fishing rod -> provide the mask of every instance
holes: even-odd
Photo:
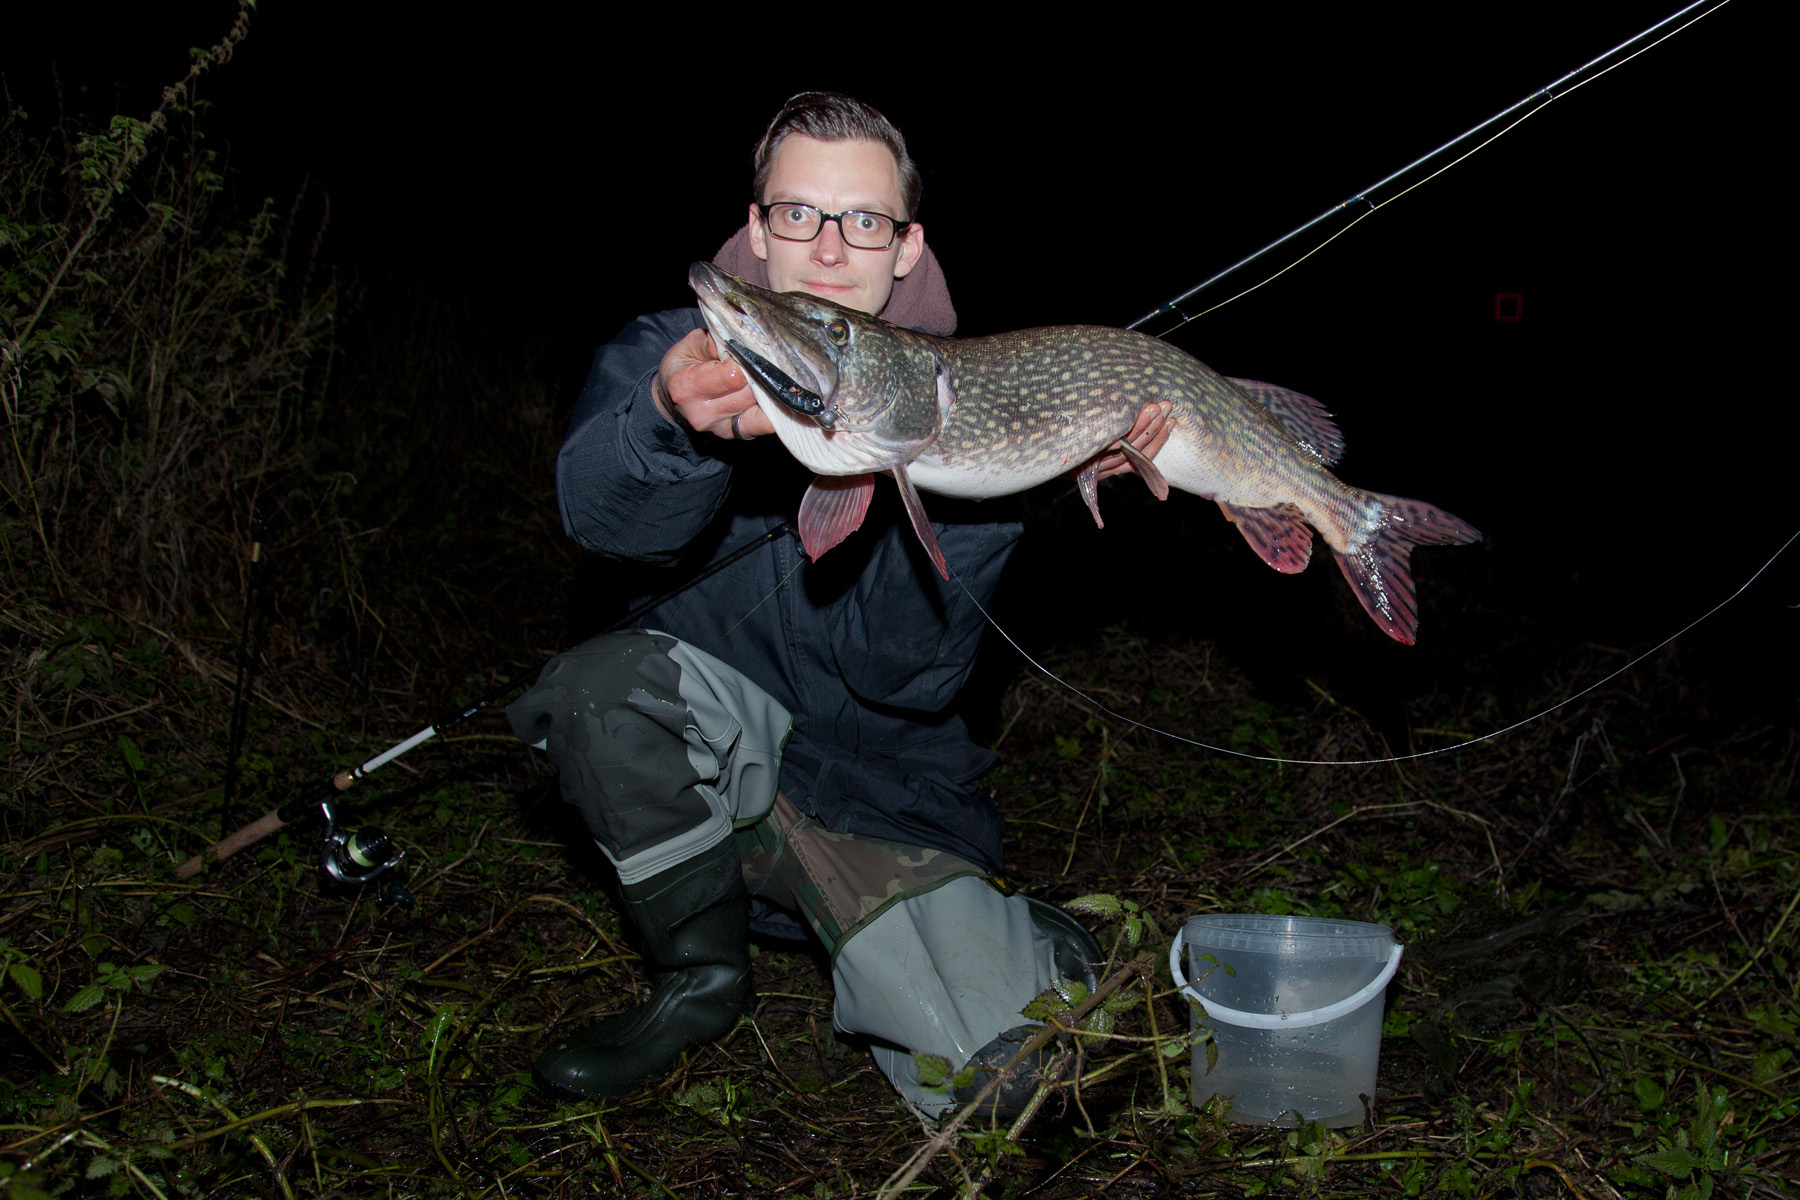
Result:
[[[252,634],[263,571],[263,543],[267,530],[267,522],[261,513],[253,510],[249,530],[252,542],[248,566],[248,580],[237,654],[238,667],[234,691],[228,742],[228,755],[221,808],[220,832],[223,837],[231,826],[247,718],[249,682],[253,671]]]
[[[1295,260],[1259,282],[1204,311],[1209,312],[1259,288],[1293,268],[1365,218],[1483,148],[1562,95],[1566,95],[1723,7],[1731,0],[1696,0],[1673,14],[1527,96],[1280,237],[1126,325],[1133,330],[1162,315],[1173,315],[1181,320],[1156,336],[1164,337],[1205,313],[1187,314],[1180,307],[1196,295],[1336,215],[1359,205],[1367,205],[1367,211]],[[1523,109],[1527,109],[1513,122],[1417,182],[1377,203],[1370,196]],[[1598,70],[1605,63],[1696,10],[1711,4],[1710,8],[1629,55]],[[1570,85],[1564,92],[1555,91],[1566,84]]]
[[[374,881],[398,864],[404,855],[381,830],[371,827],[349,834],[338,829],[334,800],[360,780],[427,741],[474,718],[486,708],[536,680],[547,663],[540,663],[360,764],[302,792],[299,796],[248,824],[181,864],[175,874],[184,880],[198,874],[209,861],[221,861],[291,823],[316,813],[325,820],[326,830],[321,851],[321,871],[340,885],[360,885]],[[787,535],[799,536],[787,522],[782,522],[715,562],[707,565],[678,587],[642,603],[600,632],[605,633],[629,627],[653,610],[730,567],[757,550]]]

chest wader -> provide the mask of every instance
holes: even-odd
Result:
[[[661,972],[647,1003],[556,1040],[535,1062],[532,1075],[543,1092],[561,1099],[623,1096],[670,1069],[686,1049],[730,1032],[749,997],[748,898],[732,829],[764,815],[774,800],[782,748],[792,728],[789,714],[762,690],[717,660],[665,635],[635,631],[596,637],[550,662],[532,688],[507,709],[515,735],[546,750],[558,769],[562,797],[581,811],[598,845],[619,872],[625,912],[639,929],[649,962]]]

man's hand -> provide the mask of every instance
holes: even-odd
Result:
[[[1132,428],[1123,440],[1152,460],[1165,444],[1173,429],[1167,420],[1173,406],[1171,401],[1153,401],[1143,406]],[[1098,478],[1104,478],[1133,469],[1122,452],[1115,451],[1101,456],[1098,461]]]
[[[734,360],[721,361],[709,332],[703,329],[690,332],[671,347],[663,359],[651,389],[658,409],[668,419],[691,430],[704,431],[722,438],[746,440],[775,431],[771,422],[760,408],[739,364]]]

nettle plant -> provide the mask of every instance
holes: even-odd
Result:
[[[8,434],[0,454],[0,526],[12,585],[33,595],[128,594],[131,606],[161,618],[180,611],[242,557],[224,545],[253,509],[255,494],[282,470],[299,468],[331,354],[336,286],[317,266],[323,222],[301,238],[304,195],[283,213],[270,200],[239,217],[221,158],[206,144],[196,84],[209,69],[227,60],[247,30],[248,6],[219,45],[194,52],[193,66],[146,119],[118,114],[99,124],[68,115],[51,124],[17,107],[0,114],[0,403]]]

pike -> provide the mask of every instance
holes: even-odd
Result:
[[[1366,612],[1392,639],[1412,645],[1419,619],[1408,559],[1414,546],[1479,542],[1477,529],[1430,504],[1350,487],[1326,469],[1342,455],[1344,441],[1327,409],[1310,397],[1260,381],[1227,378],[1160,339],[1110,327],[1056,326],[961,340],[928,336],[803,293],[774,293],[738,279],[707,263],[695,263],[688,277],[715,343],[739,361],[786,449],[817,475],[800,504],[799,527],[806,551],[815,561],[861,525],[874,491],[874,473],[891,474],[918,537],[943,578],[950,574],[918,491],[975,499],[1018,493],[1078,468],[1077,483],[1097,525],[1102,525],[1097,491],[1099,457],[1121,451],[1159,500],[1173,487],[1213,500],[1268,566],[1290,575],[1305,569],[1317,529]],[[1153,462],[1124,440],[1146,402],[1171,401],[1170,437]]]

